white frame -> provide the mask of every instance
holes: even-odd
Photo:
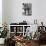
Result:
[[[24,32],[16,32],[19,33],[23,33],[23,37],[24,35],[25,37],[24,33],[27,33],[25,32],[24,31],[25,30],[24,27],[27,26],[32,26],[30,25],[9,25],[9,35],[10,37],[10,33],[14,33],[15,32],[10,32],[10,26],[23,26],[23,31]]]

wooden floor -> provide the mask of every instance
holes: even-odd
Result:
[[[46,46],[46,45],[39,45],[42,46]]]
[[[32,46],[39,46],[38,44],[34,44],[34,42]],[[40,45],[41,46],[46,46],[46,45]],[[0,46],[4,46],[5,45],[0,45]]]
[[[5,45],[0,45],[0,46],[4,46]]]

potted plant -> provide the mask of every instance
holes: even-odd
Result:
[[[7,36],[8,31],[6,22],[3,26],[3,31],[0,31],[0,44],[4,44],[4,41]]]

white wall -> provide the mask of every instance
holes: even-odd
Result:
[[[0,0],[0,27],[2,27],[2,0]]]
[[[5,23],[3,22],[8,22],[8,20],[7,17],[8,19],[7,14],[7,2],[6,1],[8,0],[2,0],[2,22]]]
[[[20,22],[24,20],[25,20],[29,23],[32,24],[30,23],[34,23],[34,19],[37,19],[39,25],[42,20],[46,26],[46,0],[4,0],[5,4],[4,2],[4,13],[3,11],[4,14],[3,19],[4,17],[3,21],[4,20],[8,23],[16,22]],[[32,3],[32,16],[25,16],[21,13],[23,12],[22,7],[22,3]],[[6,17],[6,18],[5,19],[5,17]]]

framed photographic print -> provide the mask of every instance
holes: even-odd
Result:
[[[23,14],[27,16],[32,15],[32,4],[30,3],[24,3],[22,4],[23,6],[23,12],[24,10]]]

